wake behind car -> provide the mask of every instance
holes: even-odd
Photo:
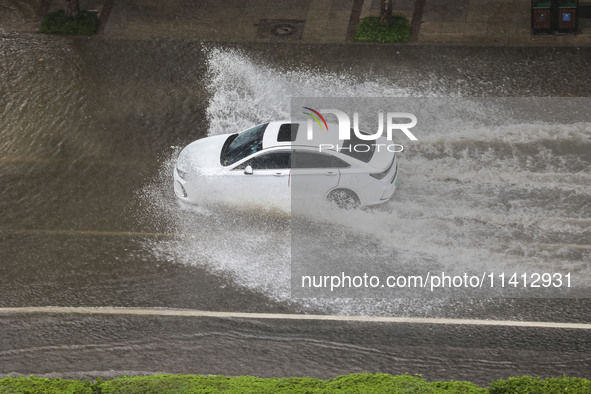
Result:
[[[174,190],[180,200],[195,204],[217,202],[277,206],[289,209],[292,203],[302,201],[309,203],[332,202],[343,208],[354,208],[374,205],[386,202],[391,198],[396,188],[398,179],[398,166],[396,152],[383,148],[389,141],[382,137],[374,141],[361,140],[355,133],[351,133],[350,139],[339,139],[337,125],[328,124],[327,130],[315,130],[315,137],[310,141],[307,122],[272,121],[238,133],[211,136],[194,141],[183,149],[179,155],[174,172]]]

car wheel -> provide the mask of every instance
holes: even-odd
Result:
[[[358,197],[353,191],[346,189],[338,189],[331,191],[327,197],[327,200],[331,203],[342,209],[355,209],[360,206],[360,202]]]

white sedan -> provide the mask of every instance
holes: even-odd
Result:
[[[396,153],[385,148],[389,141],[382,137],[375,141],[360,140],[353,132],[350,140],[340,140],[337,133],[324,130],[319,135],[322,143],[318,145],[318,139],[308,141],[307,122],[274,121],[237,133],[212,136],[194,141],[181,151],[174,172],[174,190],[180,200],[194,204],[211,202],[248,203],[266,207],[279,206],[289,209],[290,205],[298,202],[313,203],[327,201],[344,208],[375,205],[388,201],[395,191],[398,179],[398,166]],[[334,125],[328,129],[339,130]]]

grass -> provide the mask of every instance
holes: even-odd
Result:
[[[534,394],[557,393],[576,393],[578,394],[591,393],[591,381],[587,379],[574,377],[567,377],[542,379],[538,377],[526,376],[520,377],[512,377],[505,380],[501,379],[491,383],[489,393],[494,394],[508,393],[521,394]]]
[[[101,393],[124,393],[129,394],[138,393],[203,393],[223,391],[229,393],[349,393],[353,392],[364,393],[445,393],[459,392],[466,393],[486,393],[486,390],[467,382],[447,382],[447,387],[441,387],[436,383],[430,383],[419,377],[406,375],[396,376],[384,374],[352,374],[325,381],[306,377],[296,378],[261,378],[245,376],[231,378],[222,376],[210,376],[166,375],[147,377],[120,378],[109,381],[103,384]]]
[[[42,378],[32,376],[30,377],[21,377],[0,379],[0,394],[15,394],[28,393],[51,394],[56,393],[75,394],[91,394],[95,393],[93,383],[86,381],[67,380],[58,378],[54,379]]]
[[[61,9],[56,11],[50,12],[45,15],[41,23],[40,29],[40,33],[53,34],[80,35],[89,36],[95,34],[99,25],[99,19],[96,13],[85,10],[81,10],[80,17],[75,19],[68,17],[63,9]]]
[[[583,378],[567,377],[542,379],[538,377],[527,376],[515,377],[493,381],[488,388],[483,388],[469,382],[455,381],[443,381],[429,382],[420,376],[363,373],[340,376],[333,379],[323,380],[306,377],[278,378],[262,378],[250,376],[227,377],[219,375],[212,376],[194,375],[161,375],[120,377],[104,381],[98,378],[96,382],[54,378],[22,377],[0,379],[0,394],[41,393],[45,394],[60,393],[128,394],[207,393],[341,393],[424,393],[429,394],[452,393],[477,394],[501,394],[505,393],[520,394],[568,393],[591,394],[591,381]]]
[[[362,19],[358,25],[354,39],[357,41],[371,42],[388,43],[407,42],[410,35],[410,22],[404,15],[393,15],[391,25],[381,25],[379,16],[369,16]]]

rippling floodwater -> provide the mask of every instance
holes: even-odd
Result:
[[[440,300],[413,302],[397,299],[292,299],[290,291],[291,217],[280,209],[222,205],[193,207],[179,206],[172,193],[170,173],[179,150],[189,142],[204,136],[239,130],[272,119],[289,117],[292,96],[403,97],[588,96],[588,49],[501,49],[283,45],[219,46],[156,40],[142,42],[54,38],[34,35],[4,35],[0,47],[2,62],[0,141],[4,255],[3,278],[18,277],[18,281],[4,279],[8,296],[0,301],[6,305],[135,305],[237,310],[281,310],[353,314],[488,315],[494,310],[485,300],[471,302]],[[400,188],[388,205],[348,214],[322,210],[315,222],[321,234],[344,230],[396,253],[397,265],[422,264],[427,268],[464,267],[474,269],[567,270],[587,278],[589,257],[590,131],[588,122],[560,126],[551,122],[507,122],[469,127],[459,119],[455,128],[431,132],[401,155]],[[517,307],[510,312],[533,316],[537,313]],[[474,111],[487,112],[475,100]],[[531,72],[544,67],[545,74]],[[343,58],[339,65],[330,59]]]
[[[418,264],[428,269],[500,272],[574,272],[580,285],[588,275],[590,214],[591,124],[586,122],[563,125],[554,122],[499,119],[473,129],[473,123],[458,119],[453,129],[439,130],[426,136],[401,155],[401,185],[392,201],[379,208],[347,213],[323,209],[316,211],[317,227],[313,236],[323,238],[327,248],[332,248],[330,234],[343,228],[362,243],[366,238],[377,239],[381,247],[396,249],[397,255],[390,267],[371,266],[376,273]],[[173,231],[184,234],[198,232],[194,237],[180,241],[152,244],[156,253],[167,253],[186,264],[206,265],[209,269],[231,277],[234,282],[277,300],[290,300],[291,219],[288,213],[266,207],[185,207],[178,211],[167,191],[161,190],[174,164],[175,154],[162,166],[162,180],[149,188],[148,198]],[[243,50],[214,48],[206,50],[210,99],[207,108],[209,135],[244,129],[267,120],[289,118],[291,97],[306,96],[388,97],[407,96],[441,96],[445,92],[447,81],[443,80],[427,90],[406,86],[412,75],[404,77],[400,86],[395,78],[385,85],[375,76],[356,75],[351,70],[338,73],[310,67],[281,69],[265,61],[256,61]],[[322,299],[297,299],[300,304],[331,313],[376,314],[429,313],[447,305],[450,300],[429,300],[414,304],[404,299]],[[472,109],[486,117],[489,111],[475,98]],[[347,258],[333,250],[332,259]],[[448,93],[455,98],[459,93],[452,86]]]
[[[220,311],[322,313],[589,322],[589,299],[506,299],[292,298],[290,290],[290,266],[293,217],[278,208],[218,204],[195,207],[180,206],[173,196],[171,171],[180,148],[197,138],[242,129],[270,119],[289,117],[291,96],[490,97],[589,97],[590,49],[377,47],[360,45],[261,45],[219,46],[191,42],[76,39],[0,32],[0,306],[56,305],[185,308]],[[546,270],[567,270],[581,278],[589,278],[591,132],[589,123],[515,118],[477,125],[458,119],[454,127],[431,131],[400,155],[400,185],[392,201],[378,208],[347,213],[322,209],[308,222],[310,238],[330,241],[342,236],[356,238],[364,248],[383,250],[395,257],[375,265],[384,272],[393,267]],[[545,336],[540,333],[460,329],[455,330],[372,325],[313,324],[309,322],[256,322],[119,317],[29,316],[7,320],[1,335],[0,368],[3,372],[39,373],[61,371],[152,370],[178,372],[291,375],[296,366],[301,374],[323,377],[366,370],[396,372],[400,365],[436,378],[470,379],[486,385],[492,377],[530,371],[521,361],[540,349],[544,356],[540,373],[583,371],[589,360],[564,348],[585,350],[579,335]],[[477,99],[468,99],[467,110],[484,115],[490,109]],[[244,366],[242,357],[252,359],[255,348],[259,362]],[[450,366],[440,366],[459,354]]]

